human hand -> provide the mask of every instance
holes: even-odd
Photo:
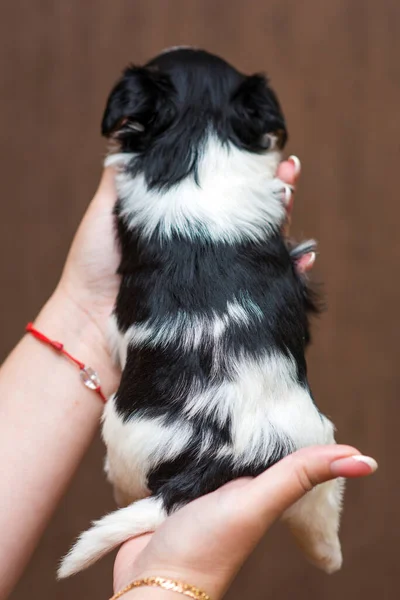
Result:
[[[287,161],[281,162],[278,168],[277,177],[287,184],[288,184],[287,192],[288,192],[285,202],[286,214],[286,220],[283,227],[282,233],[287,239],[289,236],[290,229],[293,207],[293,196],[296,189],[296,185],[301,171],[301,165],[300,161],[297,157],[292,155]],[[297,270],[303,274],[311,270],[314,265],[316,257],[316,254],[313,250],[300,256],[297,260]]]
[[[102,335],[106,339],[107,320],[114,306],[119,284],[119,277],[116,273],[119,261],[119,253],[116,240],[113,212],[113,208],[116,201],[116,193],[114,181],[114,170],[108,166],[104,171],[97,191],[85,214],[72,243],[57,291],[65,295],[81,310],[90,317]]]
[[[119,591],[133,580],[153,576],[157,576],[180,580],[200,588],[209,594],[213,600],[220,599],[245,560],[272,524],[281,516],[284,511],[318,484],[339,477],[359,477],[371,474],[374,470],[374,462],[369,459],[365,462],[352,458],[360,453],[352,447],[340,445],[308,447],[290,455],[254,479],[244,478],[236,480],[211,493],[192,502],[173,514],[152,534],[147,534],[129,541],[122,546],[116,558],[114,569],[114,590]],[[157,591],[149,588],[141,588],[127,593],[123,598],[158,598]],[[166,600],[175,598],[175,594],[163,591],[163,596]]]

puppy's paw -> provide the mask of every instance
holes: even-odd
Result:
[[[332,574],[341,568],[343,561],[340,544],[336,541],[331,543],[325,542],[320,542],[314,550],[313,555],[310,559],[313,564],[322,570],[329,574]]]

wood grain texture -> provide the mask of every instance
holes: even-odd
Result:
[[[319,406],[337,423],[339,440],[353,444],[380,460],[380,470],[373,479],[349,483],[342,530],[345,565],[342,572],[330,578],[307,565],[281,527],[274,528],[243,570],[228,596],[232,600],[246,596],[254,600],[278,597],[317,600],[395,598],[397,589],[397,549],[399,541],[399,429],[398,308],[400,301],[398,267],[400,260],[398,184],[397,177],[400,160],[400,77],[398,59],[400,52],[400,3],[396,0],[304,0],[298,3],[287,0],[92,0],[13,2],[4,4],[0,25],[1,53],[0,123],[2,158],[2,217],[0,221],[0,264],[3,320],[0,353],[4,357],[56,284],[72,235],[97,184],[104,148],[98,129],[106,96],[120,69],[129,61],[141,62],[169,45],[190,44],[216,51],[246,72],[266,70],[279,94],[288,120],[291,142],[288,150],[302,157],[303,173],[296,201],[294,232],[298,238],[309,236],[319,239],[320,253],[314,278],[324,280],[329,310],[314,327],[314,345],[309,356],[312,387]],[[113,507],[110,490],[101,473],[103,448],[98,441],[90,451],[12,598],[107,598],[111,590],[111,558],[62,585],[55,582],[55,564],[81,529]]]

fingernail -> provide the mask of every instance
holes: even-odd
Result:
[[[378,468],[378,464],[376,460],[371,457],[362,455],[353,455],[355,456],[351,457],[355,461],[363,463],[369,466],[371,470],[371,472],[375,472]]]
[[[338,459],[330,464],[331,472],[336,476],[349,477],[356,477],[371,474],[377,470],[378,466],[377,462],[372,457],[361,455],[354,455],[349,457]],[[360,472],[360,464],[365,466]]]
[[[316,253],[315,252],[311,252],[309,255],[309,258],[306,264],[308,266],[312,265],[315,261],[316,257]]]
[[[301,171],[301,164],[300,160],[297,156],[293,155],[291,155],[288,160],[292,161],[294,165],[294,170],[296,178],[300,173]]]
[[[291,187],[293,187],[286,184],[285,183],[284,190],[284,202],[286,206],[289,205],[292,195],[292,191]]]

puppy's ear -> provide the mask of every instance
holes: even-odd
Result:
[[[287,141],[287,134],[285,121],[277,97],[269,85],[266,76],[256,74],[246,77],[234,94],[231,101],[233,111],[231,120],[233,129],[242,144],[252,149],[265,150],[277,148],[282,149]]]
[[[101,127],[102,135],[109,137],[121,130],[140,133],[145,133],[151,126],[152,132],[159,131],[173,119],[173,106],[172,99],[174,88],[168,76],[150,68],[129,66],[125,71],[110,93],[104,113]]]

